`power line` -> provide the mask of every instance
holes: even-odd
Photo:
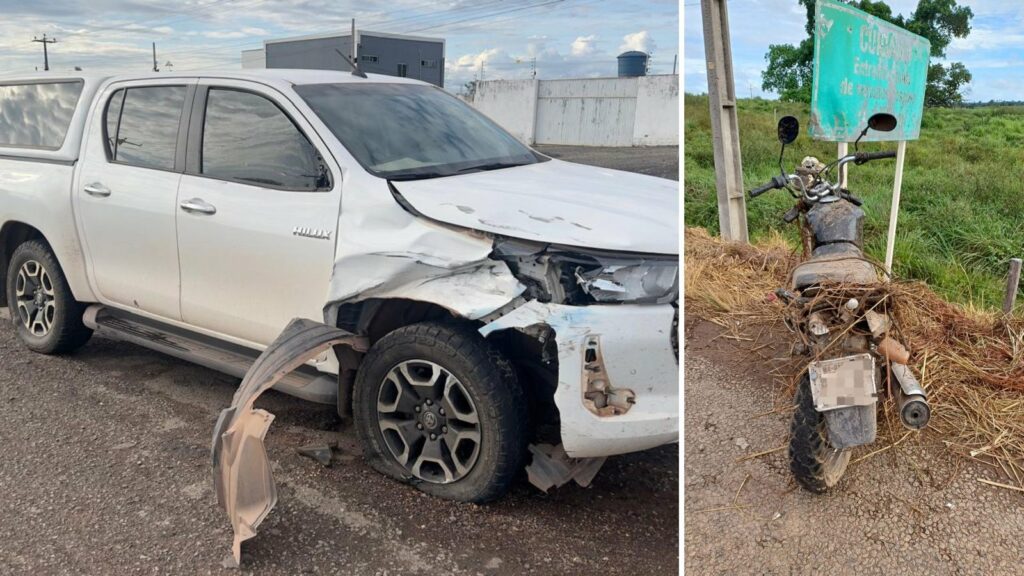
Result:
[[[540,3],[492,13],[487,15],[488,16],[503,15],[508,13],[531,9],[564,2],[567,0],[547,0],[547,1]],[[475,20],[478,18],[472,17],[464,19],[428,27],[408,31],[405,33],[409,34],[441,27],[445,27],[464,22]]]
[[[400,33],[409,34],[419,31],[442,27],[461,22],[489,18],[496,15],[501,15],[514,11],[539,7],[557,2],[563,2],[567,0],[549,0],[536,4],[530,4],[509,10],[507,7],[509,3],[503,0],[494,1],[492,0],[474,7],[470,10],[489,9],[469,17],[449,22],[440,22],[434,25],[414,30],[405,30]],[[372,21],[365,27],[393,27],[393,24],[402,21],[406,24],[424,24],[433,19],[456,13],[466,14],[466,9],[458,10],[454,9],[440,13],[417,15],[393,19]],[[223,49],[251,45],[253,41],[247,40],[240,42],[219,45],[212,47],[208,46],[173,52],[175,56],[198,53],[214,49]],[[331,33],[337,30],[326,30],[322,33]],[[497,11],[492,8],[499,8]]]
[[[507,3],[498,10],[491,10],[469,17],[412,30],[405,30],[400,33],[407,34],[430,29],[443,28],[458,24],[465,26],[468,22],[487,19],[495,16],[547,6],[553,4],[565,2],[567,0],[546,0],[538,3],[534,3],[510,9],[507,8]],[[211,47],[205,47],[176,52],[172,54],[176,58],[183,55],[209,51]],[[251,41],[235,43],[217,46],[212,49],[223,49],[251,45]],[[312,47],[302,51],[296,52],[292,55],[319,50],[319,47]],[[381,26],[386,25],[388,21],[378,21],[374,26]],[[210,65],[196,69],[207,69],[214,68],[219,66]],[[500,22],[515,19],[515,17],[496,21]],[[592,2],[601,0],[589,0]],[[493,1],[486,4],[494,4]],[[484,6],[479,4],[478,8]]]

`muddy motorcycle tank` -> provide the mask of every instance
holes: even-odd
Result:
[[[849,243],[855,245],[859,250],[862,246],[864,210],[850,202],[844,201],[827,202],[818,202],[807,213],[807,218],[814,235],[814,245],[816,249],[825,245],[840,243]]]

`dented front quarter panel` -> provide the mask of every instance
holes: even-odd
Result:
[[[365,340],[342,330],[309,320],[295,319],[261,355],[247,373],[235,394],[231,405],[220,413],[213,433],[212,450],[214,487],[220,506],[227,514],[233,529],[232,558],[236,567],[239,563],[241,542],[256,535],[256,529],[277,502],[277,493],[264,443],[264,437],[274,418],[271,413],[252,407],[257,398],[286,375],[332,346],[346,346],[358,351],[366,350]]]
[[[459,229],[429,221],[408,212],[397,202],[383,180],[356,176],[363,179],[361,193],[344,197],[333,273],[325,309],[325,323],[336,325],[337,305],[375,298],[399,298],[433,303],[445,308],[457,316],[470,319],[478,319],[505,305],[521,294],[526,289],[513,275],[506,264],[489,258],[493,248],[493,238],[485,233]]]
[[[581,307],[531,301],[481,328],[480,332],[486,336],[502,330],[546,326],[554,330],[558,353],[558,382],[554,397],[561,421],[561,439],[567,454],[573,458],[599,457],[642,450],[678,441],[679,421],[678,398],[678,363],[671,343],[675,310],[671,305],[596,305]],[[596,414],[586,406],[584,369],[587,344],[594,336],[599,338],[602,358],[610,387],[633,392],[633,404],[619,415],[609,411],[604,415]]]

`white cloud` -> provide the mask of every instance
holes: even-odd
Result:
[[[655,41],[647,31],[643,30],[635,33],[624,35],[623,42],[619,48],[620,52],[635,50],[648,53],[654,52],[656,45]]]
[[[571,54],[574,56],[586,56],[592,54],[596,51],[596,44],[597,36],[592,34],[587,36],[578,36],[571,44]]]
[[[249,36],[264,36],[268,35],[267,31],[261,28],[249,27],[243,27],[242,29],[235,31],[215,30],[202,32],[202,35],[208,38],[215,39],[232,39],[243,38]]]

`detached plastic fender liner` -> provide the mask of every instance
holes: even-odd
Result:
[[[232,556],[236,567],[239,563],[241,542],[255,536],[257,528],[277,502],[276,487],[263,440],[274,416],[266,411],[252,408],[255,400],[289,373],[334,345],[347,347],[355,351],[366,351],[368,343],[365,338],[311,320],[293,319],[278,337],[259,357],[246,374],[233,398],[231,406],[221,411],[214,429],[212,443],[213,482],[220,507],[226,511],[233,530]]]

